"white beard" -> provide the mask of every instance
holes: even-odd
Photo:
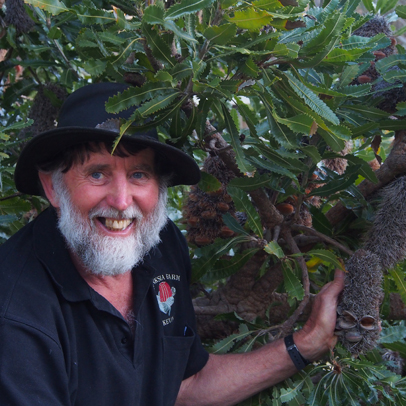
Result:
[[[101,276],[116,276],[127,272],[140,263],[147,253],[160,242],[159,234],[167,221],[166,205],[167,197],[167,187],[161,187],[158,202],[153,212],[147,216],[143,216],[139,208],[134,205],[122,211],[111,208],[107,209],[97,208],[92,209],[87,217],[82,216],[72,205],[69,193],[63,181],[63,174],[58,171],[52,176],[54,189],[57,196],[60,208],[58,227],[65,238],[70,250],[78,257],[89,273]],[[102,235],[94,223],[97,217],[115,218],[119,219],[134,218],[136,223],[133,234],[127,237],[115,237]]]

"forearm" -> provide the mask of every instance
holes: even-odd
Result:
[[[284,340],[278,340],[253,352],[243,354],[211,355],[207,364],[200,372],[184,381],[181,386],[176,405],[181,406],[211,406],[215,405],[228,406],[233,405],[247,398],[260,391],[284,380],[294,374],[297,370],[287,351]],[[336,319],[336,309],[338,297],[344,285],[344,273],[337,270],[334,281],[324,286],[315,299],[311,315],[301,330],[294,333],[294,341],[299,351],[303,357],[310,361],[318,360],[321,356],[335,345],[337,338],[334,334]]]
[[[177,401],[175,406],[194,406],[233,405],[266,388],[272,386],[294,374],[297,370],[290,358],[283,340],[278,340],[253,352],[242,354],[211,355],[207,364],[199,373],[185,380],[182,384]]]

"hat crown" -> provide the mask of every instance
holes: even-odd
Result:
[[[106,112],[106,104],[110,98],[124,91],[129,88],[128,84],[105,82],[107,83],[97,83],[88,85],[81,88],[72,93],[66,100],[63,105],[60,111],[57,128],[67,127],[98,128],[108,120],[129,119],[134,112],[136,108],[132,107],[122,111],[118,114]],[[157,130],[153,129],[141,134],[158,139]],[[105,127],[101,128],[110,129]]]

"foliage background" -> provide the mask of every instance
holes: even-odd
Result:
[[[193,290],[200,332],[211,352],[248,351],[300,327],[309,312],[313,295],[331,278],[335,267],[340,267],[361,244],[379,206],[379,189],[405,173],[406,55],[403,38],[406,7],[395,0],[350,0],[312,1],[274,0],[240,1],[189,0],[161,2],[121,0],[109,1],[7,0],[1,4],[0,61],[1,96],[0,165],[0,238],[3,242],[47,206],[43,199],[17,193],[13,181],[13,169],[22,146],[34,135],[53,126],[64,96],[89,82],[106,81],[128,82],[134,87],[110,101],[106,108],[115,113],[133,105],[141,106],[130,120],[122,125],[122,131],[157,126],[162,141],[171,143],[193,156],[205,171],[198,187],[171,189],[170,214],[189,239],[193,270]],[[405,404],[406,390],[402,359],[406,357],[405,266],[402,262],[383,277],[384,299],[381,308],[383,330],[378,348],[355,359],[339,345],[333,354],[288,380],[241,403],[245,405],[322,405]],[[383,15],[394,31],[354,35],[355,31],[376,15]]]

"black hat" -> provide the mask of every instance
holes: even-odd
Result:
[[[105,104],[109,98],[127,89],[129,85],[114,83],[98,83],[85,86],[72,93],[63,104],[59,117],[58,124],[54,129],[41,133],[33,137],[22,150],[15,169],[15,183],[18,190],[23,193],[35,195],[41,195],[42,191],[39,183],[37,165],[51,160],[56,156],[71,146],[94,141],[105,142],[113,142],[118,136],[117,130],[109,128],[109,124],[116,122],[107,120],[122,118],[128,119],[136,108],[131,108],[121,112],[119,115],[106,112]],[[122,140],[139,145],[150,147],[164,157],[166,163],[173,172],[169,186],[196,184],[200,179],[200,171],[195,161],[191,157],[175,147],[159,142],[157,133],[154,129],[132,135],[123,135]]]

